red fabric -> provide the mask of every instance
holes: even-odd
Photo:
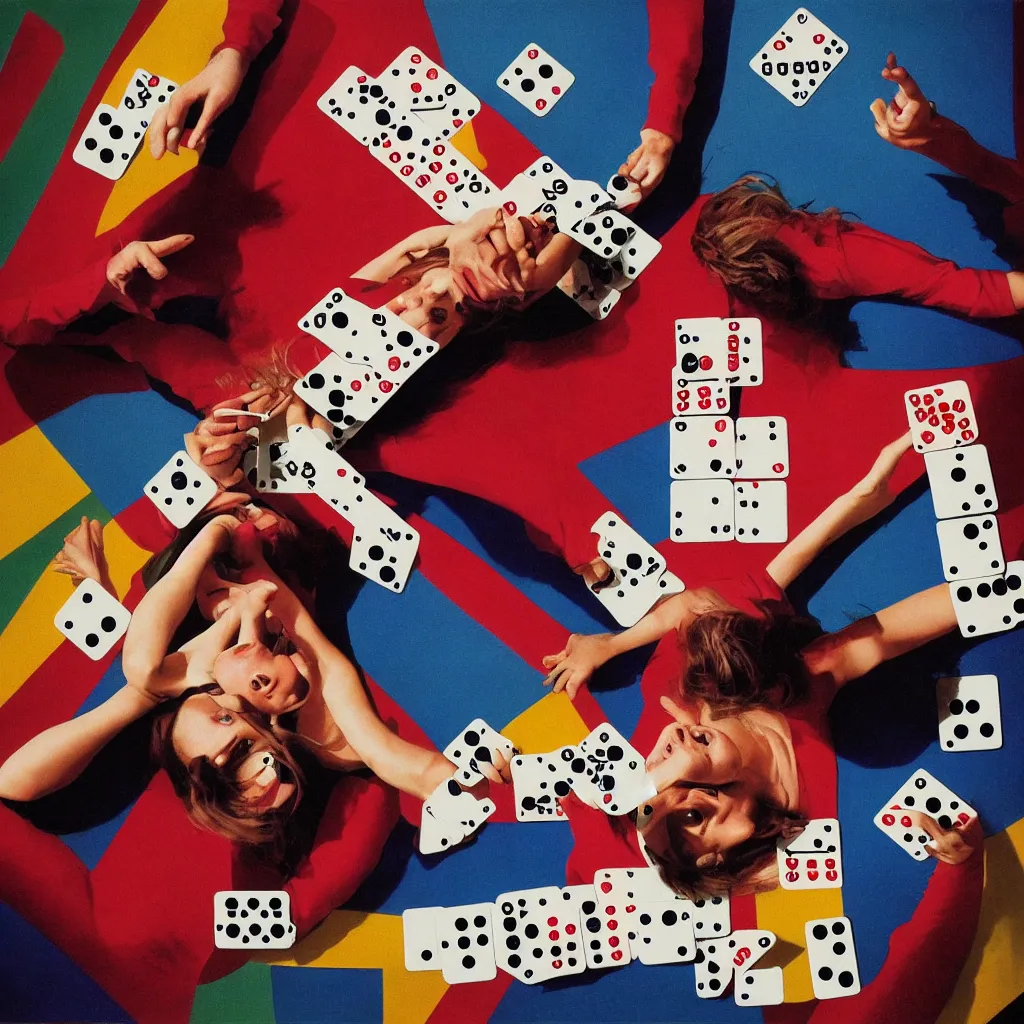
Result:
[[[819,1024],[869,1024],[883,1020],[898,1020],[903,1024],[933,1024],[949,998],[973,942],[980,910],[984,872],[984,857],[975,854],[964,866],[936,865],[927,889],[909,921],[895,930],[890,940],[888,955],[878,975],[855,997],[817,1005],[808,1017],[799,1004],[765,1009],[765,1024],[790,1024],[808,1019]],[[784,712],[791,731],[800,782],[800,810],[809,817],[835,817],[837,813],[837,764],[830,737],[827,712],[835,691],[823,684],[815,686],[806,705]],[[597,871],[609,867],[646,867],[633,824],[626,817],[609,817],[571,797],[564,802],[575,842],[566,867],[568,884],[589,884]],[[661,640],[641,679],[645,707],[631,741],[645,755],[669,719],[657,703],[659,695],[677,696],[684,660],[674,631]],[[751,602],[756,599],[785,599],[775,582],[766,573],[734,581],[713,581],[707,584],[731,604],[750,615],[760,612]],[[732,899],[733,928],[754,927],[754,919],[740,924],[735,914],[757,915],[752,896]]]
[[[893,295],[927,306],[934,306],[977,318],[1013,316],[1016,312],[1005,271],[962,269],[951,261],[939,259],[912,243],[897,239],[859,223],[847,221],[829,226],[802,216],[780,227],[776,237],[800,259],[812,289],[820,298],[829,299]]]
[[[224,40],[213,50],[214,54],[225,48],[236,49],[249,63],[259,54],[269,41],[281,20],[278,14],[283,0],[230,0],[223,27]]]
[[[63,53],[63,41],[56,29],[32,12],[26,12],[0,68],[0,106],[6,111],[0,126],[0,163],[4,158],[39,97]]]
[[[681,140],[683,119],[693,97],[696,79],[702,61],[704,0],[647,0],[650,39],[648,61],[655,77],[650,91],[647,116],[644,127],[660,131],[672,137],[677,143]]]
[[[514,348],[507,359],[465,388],[451,408],[437,412],[424,427],[382,442],[375,456],[383,467],[441,486],[450,482],[518,511],[534,524],[551,517],[552,479],[564,490],[557,524],[541,528],[571,551],[594,552],[589,527],[599,498],[576,467],[581,461],[646,429],[660,427],[669,414],[663,373],[666,331],[661,295],[676,294],[685,281],[688,315],[725,315],[729,306],[722,288],[697,265],[688,243],[700,203],[662,239],[665,250],[607,320],[549,345]],[[428,21],[418,1],[381,0],[376,17],[337,24],[317,5],[300,4],[291,35],[267,74],[253,115],[232,156],[234,170],[247,187],[272,188],[283,214],[257,231],[242,231],[229,266],[214,265],[210,246],[196,245],[178,255],[198,280],[228,277],[236,288],[233,326],[237,336],[259,311],[269,340],[295,335],[296,296],[307,296],[310,304],[336,283],[338,268],[334,259],[282,258],[282,253],[317,254],[333,238],[344,255],[343,269],[355,269],[387,244],[430,220],[418,199],[390,175],[367,173],[359,203],[309,204],[311,191],[362,157],[356,143],[316,110],[314,101],[344,65],[355,62],[372,72],[391,60],[394,45],[379,24],[402,24],[405,39],[438,56]],[[91,880],[98,914],[125,905],[126,879],[140,889],[155,875],[168,878],[178,900],[159,905],[162,941],[144,933],[144,924],[104,919],[110,935],[95,957],[86,939],[96,928],[82,899],[62,919],[48,918],[47,890],[64,896],[62,846],[55,839],[18,827],[18,851],[3,874],[6,899],[74,955],[140,1020],[185,1019],[199,959],[210,951],[208,939],[209,891],[192,903],[181,855],[196,841],[168,787],[156,782],[134,808]],[[791,532],[795,532],[864,471],[881,446],[905,430],[902,391],[935,380],[935,372],[852,372],[808,333],[765,319],[765,372],[770,386],[746,390],[743,413],[784,415],[789,419],[793,466],[814,467],[789,478]],[[80,266],[112,249],[112,237],[91,237],[109,185],[73,165],[67,152],[2,274],[4,295],[18,294],[46,276],[52,264],[52,238],[61,236],[68,264]],[[1011,446],[999,441],[1021,436],[1023,360],[954,372],[971,386],[1001,494],[1020,488]],[[664,543],[666,556],[688,585],[745,571],[753,551],[747,545],[681,546]],[[491,162],[487,174],[500,186],[538,154],[535,149],[485,107],[473,127]],[[999,520],[1007,551],[1021,542],[1020,499],[1008,496]],[[525,456],[515,463],[525,476],[516,477],[499,456],[514,443],[518,450],[543,457],[539,474]],[[189,860],[204,881],[219,879],[217,857]],[[459,450],[470,435],[478,457],[459,466],[446,453]],[[888,245],[857,248],[857,257],[877,266]],[[150,952],[171,967],[165,974],[138,966]],[[975,894],[966,892],[958,919],[947,914],[942,927],[964,920]],[[185,192],[188,176],[159,196],[157,205]],[[954,980],[960,962],[932,960]],[[61,885],[33,884],[40,871],[61,879]],[[608,402],[609,381],[631,382]],[[913,920],[931,911],[932,886]],[[153,908],[142,903],[137,922],[151,922]],[[167,853],[156,866],[140,850]],[[494,412],[515,410],[515,428]],[[757,549],[759,561],[768,561],[776,548]],[[204,226],[213,234],[219,218],[211,216]],[[821,409],[833,417],[823,430]],[[132,238],[127,224],[117,237]]]

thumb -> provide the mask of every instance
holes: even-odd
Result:
[[[159,257],[163,257],[181,250],[190,245],[194,240],[194,235],[188,234],[176,234],[159,240],[148,243],[150,249],[155,256]]]
[[[876,132],[884,138],[888,137],[888,126],[886,118],[886,114],[887,104],[882,98],[876,98],[869,107],[874,118]]]

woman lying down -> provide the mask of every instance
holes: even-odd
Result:
[[[127,685],[97,708],[39,734],[0,766],[0,798],[34,801],[65,786],[80,775],[100,749],[123,728],[160,705],[153,718],[152,750],[194,823],[236,842],[263,848],[280,858],[293,844],[292,832],[307,776],[300,761],[342,773],[366,766],[385,782],[424,801],[457,768],[439,753],[401,739],[381,720],[354,665],[324,635],[305,606],[266,561],[257,531],[231,515],[218,515],[207,522],[137,605],[126,637],[121,661]],[[196,602],[213,624],[172,650],[172,639]],[[508,764],[499,756],[493,765],[480,765],[487,777],[470,791],[478,798],[508,777]],[[218,579],[210,564],[227,553],[243,567],[237,583]]]

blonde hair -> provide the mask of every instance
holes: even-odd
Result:
[[[777,183],[768,181],[756,174],[747,174],[709,199],[701,212],[691,238],[691,246],[698,260],[723,283],[731,295],[751,305],[793,320],[807,320],[819,312],[820,304],[805,280],[799,259],[775,236],[780,226],[797,221],[813,222],[819,231],[829,227],[841,230],[843,222],[838,208],[829,208],[820,213],[810,213],[804,208],[794,208],[786,199]]]

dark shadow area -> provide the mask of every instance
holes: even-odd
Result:
[[[934,741],[938,731],[934,681],[938,675],[956,674],[956,667],[965,649],[965,641],[957,632],[883,665],[843,689],[832,704],[829,715],[833,734],[834,749],[837,755],[864,767],[890,767],[910,764]]]
[[[699,195],[704,172],[704,149],[719,112],[727,64],[735,0],[718,0],[714,3],[705,4],[704,13],[702,65],[696,80],[694,96],[684,118],[681,143],[677,146],[662,182],[652,195],[640,205],[631,217],[648,233],[660,238],[677,221]]]
[[[368,474],[368,483],[399,502],[407,510],[422,514],[429,496],[436,496],[446,504],[481,546],[488,557],[513,576],[527,578],[548,586],[587,612],[604,618],[610,631],[620,628],[601,607],[587,597],[579,578],[569,570],[561,558],[539,550],[526,538],[523,521],[515,514],[481,499],[463,493],[410,480],[385,473]]]
[[[893,520],[906,508],[923,495],[928,488],[927,476],[923,475],[902,491],[890,507],[831,544],[816,556],[814,560],[786,590],[786,594],[794,608],[802,614],[809,614],[808,607],[810,601],[834,574],[842,563],[871,535]]]
[[[1009,236],[1004,223],[1004,213],[1009,205],[1006,199],[994,192],[983,188],[966,178],[954,174],[932,173],[927,175],[940,184],[952,200],[961,204],[969,213],[980,236],[993,242],[995,254],[1012,266],[1019,266],[1024,260],[1024,252],[1019,241]]]
[[[414,854],[414,840],[417,829],[401,816],[385,845],[379,862],[345,905],[346,909],[370,912],[377,911],[396,888],[404,876],[408,865]],[[427,858],[431,863],[436,858]]]
[[[224,167],[230,157],[239,136],[250,117],[265,75],[279,54],[287,38],[296,14],[298,0],[286,0],[279,12],[281,22],[268,44],[252,62],[235,99],[231,106],[220,115],[216,122],[216,130],[209,133],[207,147],[199,161],[203,165],[218,168]],[[186,120],[186,128],[192,128],[198,120],[201,105],[193,105]],[[331,38],[329,34],[324,42],[324,49]]]

